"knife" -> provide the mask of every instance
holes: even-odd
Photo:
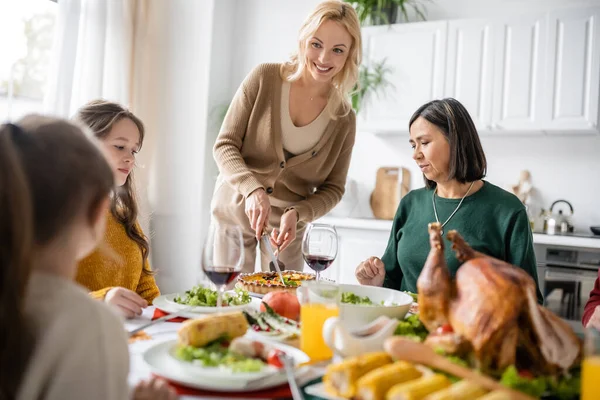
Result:
[[[286,287],[279,265],[277,258],[274,253],[273,249],[271,245],[269,235],[265,232],[262,237],[264,244],[265,247],[271,258],[277,272],[280,278],[281,282],[284,287]]]

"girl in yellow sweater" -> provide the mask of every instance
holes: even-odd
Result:
[[[148,241],[137,221],[138,208],[135,196],[132,171],[135,164],[135,156],[141,148],[144,137],[144,126],[140,119],[119,104],[102,100],[94,100],[78,110],[75,119],[88,126],[96,137],[100,139],[113,170],[116,187],[112,194],[110,211],[107,216],[105,239],[96,250],[79,264],[76,281],[89,289],[92,296],[115,306],[129,319],[137,315],[160,294],[148,261],[149,246]]]

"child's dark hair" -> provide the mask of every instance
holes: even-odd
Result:
[[[51,242],[82,213],[91,220],[101,203],[109,194],[114,184],[112,170],[98,146],[91,142],[79,127],[65,120],[32,115],[24,118],[17,124],[0,125],[0,327],[0,399],[15,398],[29,359],[34,343],[25,318],[25,302],[28,282],[32,266],[32,254],[34,250]]]
[[[129,119],[137,126],[140,137],[139,141],[141,150],[145,134],[144,126],[141,120],[130,111],[117,103],[101,99],[91,101],[79,109],[75,115],[75,119],[88,126],[97,138],[103,139],[108,135],[115,124],[123,119]],[[146,264],[149,253],[149,245],[148,240],[137,223],[138,215],[138,208],[135,191],[133,170],[127,178],[125,183],[121,188],[116,188],[111,205],[111,211],[116,220],[123,225],[129,238],[136,242],[142,252],[143,274],[153,274]]]

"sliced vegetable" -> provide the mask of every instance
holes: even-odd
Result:
[[[449,324],[445,324],[437,328],[436,333],[441,334],[451,333],[454,332],[452,326]]]
[[[283,364],[280,359],[279,357],[281,354],[285,354],[281,350],[277,349],[273,349],[268,355],[267,360],[267,364],[273,366],[277,368],[283,368]]]
[[[300,333],[300,324],[293,320],[280,316],[271,308],[266,303],[264,306],[266,310],[265,312],[260,312],[248,310],[245,311],[246,317],[248,321],[251,325],[253,330],[262,334],[281,340],[287,340],[297,337]]]

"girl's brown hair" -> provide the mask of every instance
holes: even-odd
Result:
[[[138,208],[135,191],[133,171],[131,171],[124,185],[115,189],[111,204],[112,215],[124,226],[127,236],[139,245],[142,255],[143,273],[150,275],[154,273],[146,266],[149,252],[149,242],[137,223],[138,213]],[[75,119],[88,126],[97,138],[102,139],[107,137],[115,124],[121,120],[127,118],[137,125],[140,137],[140,150],[143,143],[145,131],[142,121],[129,110],[117,103],[100,99],[89,102],[78,110]]]
[[[100,149],[91,142],[76,125],[63,120],[38,116],[27,116],[17,124],[0,125],[0,327],[0,398],[15,398],[28,362],[34,339],[29,331],[25,315],[25,302],[29,278],[32,266],[32,253],[36,247],[44,246],[54,239],[82,213],[86,213],[91,222],[95,212],[109,193],[114,184],[112,172]]]

